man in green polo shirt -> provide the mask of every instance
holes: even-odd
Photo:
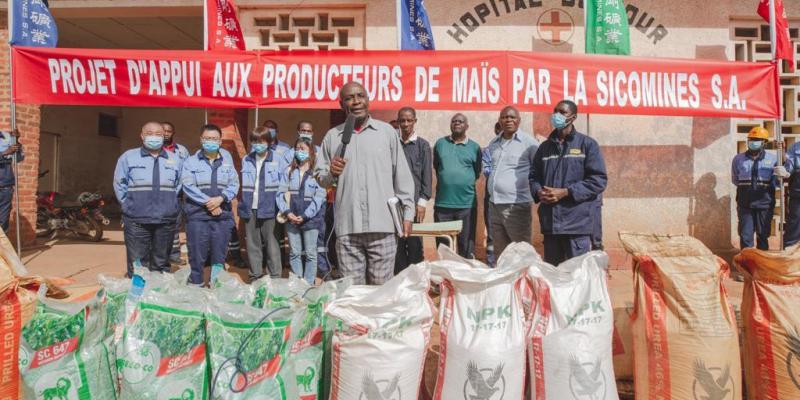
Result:
[[[468,120],[463,114],[457,113],[451,118],[450,129],[452,134],[439,139],[434,146],[433,164],[437,179],[437,183],[434,212],[434,221],[440,222],[461,220],[463,226],[458,238],[458,254],[466,258],[474,258],[474,251],[476,220],[472,211],[476,204],[476,181],[479,177],[481,172],[481,149],[477,143],[467,138]]]

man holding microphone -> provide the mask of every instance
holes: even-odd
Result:
[[[369,99],[365,89],[359,82],[348,82],[340,90],[340,107],[355,120],[353,132],[346,132],[344,123],[329,130],[322,142],[322,150],[316,165],[315,174],[319,183],[325,187],[336,185],[334,213],[334,225],[337,236],[337,251],[340,272],[345,276],[354,276],[354,284],[366,284],[381,285],[393,277],[397,243],[394,224],[387,201],[396,196],[402,205],[403,237],[410,235],[415,212],[414,194],[415,186],[400,140],[395,129],[388,123],[369,117]]]

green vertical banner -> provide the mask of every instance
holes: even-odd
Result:
[[[630,55],[630,38],[628,20],[624,2],[620,0],[585,0],[586,26],[585,53],[590,54]]]

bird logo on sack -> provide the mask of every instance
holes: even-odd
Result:
[[[695,400],[731,400],[736,398],[735,387],[733,379],[731,376],[730,364],[726,364],[725,368],[710,367],[706,367],[705,362],[699,358],[695,360],[694,369],[694,381],[692,387],[693,396]]]
[[[494,369],[488,368],[479,368],[475,361],[469,361],[467,368],[467,378],[464,384],[463,394],[465,400],[502,400],[504,397],[506,385],[505,379],[503,375],[504,364],[497,365]]]
[[[570,373],[569,380],[569,387],[574,400],[590,400],[601,399],[605,397],[607,383],[605,374],[602,371],[600,358],[596,358],[594,362],[586,362],[582,363],[576,355],[571,354],[569,362]]]
[[[787,344],[789,351],[786,362],[787,366],[788,374],[791,377],[792,381],[796,388],[800,389],[800,337],[797,330],[793,332],[788,333],[787,338]]]
[[[359,397],[359,400],[402,400],[402,395],[399,387],[400,373],[396,374],[391,380],[376,380],[370,372],[367,372],[362,379],[362,392]]]

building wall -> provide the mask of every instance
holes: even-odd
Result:
[[[609,173],[609,186],[604,197],[604,241],[616,264],[625,261],[616,233],[622,230],[694,234],[720,255],[731,255],[738,246],[735,224],[734,188],[730,183],[730,161],[743,137],[734,133],[743,129],[741,123],[762,124],[761,120],[743,121],[715,118],[660,117],[593,115],[578,121],[577,128],[595,137],[602,146]],[[582,53],[584,48],[582,0],[525,0],[429,1],[426,5],[437,50],[501,50]],[[713,2],[646,0],[627,0],[626,4],[631,23],[631,48],[633,56],[725,60],[737,59],[733,28],[739,22],[756,26],[763,24],[755,12],[756,2],[725,0]],[[363,48],[372,50],[397,49],[395,2],[391,0],[347,1],[349,7],[364,13]],[[248,48],[278,48],[279,44],[259,42],[260,28],[246,21],[256,15],[263,17],[291,11],[309,15],[335,7],[322,0],[305,0],[300,7],[280,1],[239,0]],[[448,133],[449,119],[454,111],[418,111],[417,133],[432,142]],[[468,135],[485,146],[494,136],[492,128],[500,111],[494,112],[467,112],[470,128]],[[543,139],[550,131],[549,114],[523,113],[522,128]],[[573,27],[560,44],[552,43],[552,36],[540,25],[549,23],[553,13],[559,13],[559,21],[568,21]],[[800,2],[785,2],[789,17],[800,17]],[[534,221],[534,243],[541,243],[538,224]],[[480,226],[478,242],[482,243],[484,229]],[[800,21],[792,19],[793,27],[800,26]],[[382,113],[385,119],[391,119],[391,113]],[[296,42],[288,48],[298,48]],[[482,178],[479,187],[482,195]]]

